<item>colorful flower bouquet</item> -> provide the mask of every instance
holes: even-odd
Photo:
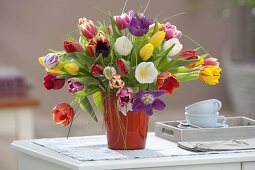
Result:
[[[163,110],[166,105],[160,98],[163,94],[172,94],[174,90],[178,88],[182,82],[200,79],[207,84],[212,85],[217,84],[220,77],[221,68],[216,58],[212,58],[204,48],[200,46],[193,50],[188,50],[182,51],[183,47],[179,40],[183,36],[190,39],[177,29],[177,27],[169,22],[163,23],[159,23],[157,19],[146,18],[143,13],[135,13],[131,11],[117,16],[109,15],[111,24],[107,25],[105,22],[95,25],[92,21],[85,18],[80,18],[78,25],[80,36],[78,42],[68,34],[64,43],[64,51],[49,50],[52,52],[44,56],[39,58],[39,61],[46,69],[47,74],[44,78],[44,85],[47,90],[57,90],[62,88],[67,81],[68,87],[68,92],[76,98],[71,104],[63,103],[57,105],[53,110],[53,120],[58,124],[66,126],[72,122],[75,115],[74,106],[76,105],[89,113],[94,120],[97,121],[97,116],[96,112],[93,108],[91,102],[94,102],[98,111],[102,113],[105,119],[105,124],[108,140],[108,147],[115,149],[135,149],[144,147],[148,125],[148,116],[153,115],[153,109],[159,110]],[[87,96],[92,96],[93,100],[89,100]],[[198,52],[204,52],[200,56]]]

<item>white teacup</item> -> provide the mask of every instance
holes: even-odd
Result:
[[[206,100],[195,103],[190,105],[186,107],[185,106],[185,111],[190,114],[213,114],[217,112],[221,109],[222,105],[222,104],[219,100],[215,99],[208,99],[210,100]]]
[[[193,125],[204,128],[210,128],[221,127],[226,125],[226,120],[225,116],[220,116],[218,112],[214,114],[206,114],[208,115],[202,114],[192,114],[185,112],[185,114],[186,120],[188,124]],[[222,122],[219,122],[220,121]]]

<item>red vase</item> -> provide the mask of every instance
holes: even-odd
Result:
[[[142,149],[145,147],[147,135],[148,125],[148,117],[143,111],[137,112],[135,112],[129,111],[126,116],[119,111],[118,111],[115,94],[103,94],[103,101],[105,112],[105,125],[107,138],[108,142],[108,146],[110,149],[119,150],[123,150]]]

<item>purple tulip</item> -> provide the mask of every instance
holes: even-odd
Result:
[[[45,67],[49,69],[53,69],[54,68],[58,65],[60,60],[58,55],[54,53],[49,53],[44,57],[43,62]]]
[[[154,21],[154,19],[150,19],[144,18],[146,17],[142,14],[141,13],[139,17],[137,14],[131,19],[131,20],[128,27],[129,27],[129,30],[132,35],[138,36],[142,36],[148,32],[149,31],[149,27]]]
[[[165,104],[162,100],[157,98],[164,94],[166,92],[163,90],[144,90],[139,92],[135,94],[134,95],[134,101],[132,107],[133,111],[136,112],[143,110],[147,115],[151,116],[153,113],[153,109],[159,110],[163,110],[164,109],[166,105]]]
[[[76,81],[72,79],[69,79],[68,82],[68,92],[72,94],[73,94],[79,91],[83,90],[84,86],[84,85],[79,82]]]

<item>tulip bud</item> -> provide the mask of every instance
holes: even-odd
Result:
[[[97,32],[97,31],[96,27],[92,21],[87,19],[83,17],[84,18],[80,18],[79,20],[79,24],[78,26],[82,35],[88,39],[91,39],[96,36]]]
[[[118,74],[124,77],[125,76],[127,76],[129,69],[129,64],[122,58],[120,58],[117,60],[116,67]]]
[[[43,59],[43,63],[46,68],[51,69],[55,68],[59,63],[60,60],[58,55],[54,53],[50,53],[46,55]]]
[[[79,73],[79,69],[80,69],[78,65],[79,64],[73,63],[69,63],[65,65],[64,68],[70,75],[77,75]]]
[[[98,64],[93,64],[90,69],[91,70],[91,74],[95,77],[99,77],[100,74],[103,74],[104,67]]]
[[[73,42],[65,40],[64,43],[64,49],[67,53],[78,52],[83,52],[84,50],[84,49],[81,44],[77,42]]]
[[[54,89],[55,90],[61,89],[64,85],[65,84],[65,80],[63,79],[57,79],[57,75],[55,74],[49,74],[48,72],[48,74],[44,76],[44,83],[43,83],[45,88],[48,90]]]
[[[159,31],[153,35],[149,40],[149,44],[150,42],[154,47],[155,48],[159,47],[163,41],[166,33],[163,31]]]
[[[201,65],[204,66],[219,66],[219,63],[217,59],[215,58],[205,58],[204,61],[205,62]]]
[[[140,53],[139,53],[141,58],[143,61],[147,61],[152,55],[154,48],[152,44],[150,43],[147,44],[143,47],[141,48]]]

